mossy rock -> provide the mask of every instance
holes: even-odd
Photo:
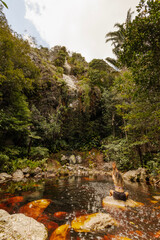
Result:
[[[102,201],[103,208],[104,207],[109,207],[107,206],[114,207],[125,209],[127,207],[140,207],[144,205],[143,203],[134,201],[135,200],[129,199],[126,201],[119,200],[115,200],[112,196],[109,196],[105,197]]]

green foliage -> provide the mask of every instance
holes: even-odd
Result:
[[[0,1],[6,8],[8,8],[7,4],[3,1],[1,0]]]
[[[49,156],[49,152],[47,148],[42,147],[38,146],[39,147],[32,147],[31,150],[30,155],[32,160],[33,159],[39,159],[48,158]]]
[[[59,67],[63,67],[66,59],[67,53],[66,48],[65,47],[61,47],[58,52],[55,60],[54,61],[55,66]]]
[[[119,169],[124,170],[128,170],[133,169],[138,167],[137,156],[135,153],[133,156],[132,148],[131,148],[126,140],[127,139],[118,139],[111,138],[104,140],[104,141],[102,145],[103,152],[105,156],[105,160],[108,161],[116,161],[117,164]]]
[[[82,57],[82,55],[78,53],[73,53],[71,57],[68,57],[68,61],[71,66],[71,74],[76,76],[79,77],[80,75],[84,75],[86,71],[88,66],[87,62],[86,62],[84,57]]]
[[[96,70],[103,71],[111,72],[113,69],[102,59],[94,59],[89,63],[89,67]]]
[[[160,67],[159,69],[160,61],[160,33],[159,35],[160,29],[160,0],[141,0],[137,8],[138,14],[133,21],[128,27],[125,33],[125,39],[122,47],[123,51],[121,52],[121,56],[120,58],[121,62],[132,69],[135,80],[143,89],[154,89],[159,92],[160,86]]]

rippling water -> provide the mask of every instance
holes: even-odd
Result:
[[[100,233],[77,233],[72,230],[70,240],[78,240],[103,239],[104,235],[108,234],[127,237],[133,240],[138,239],[150,240],[155,239],[155,235],[160,229],[160,201],[155,201],[154,196],[160,196],[160,190],[145,184],[141,185],[137,183],[132,183],[124,186],[131,196],[129,197],[135,201],[144,203],[144,206],[137,208],[128,208],[127,210],[123,210],[110,208],[102,208],[102,199],[109,194],[109,190],[114,188],[111,178],[105,177],[89,178],[71,177],[67,178],[41,181],[37,182],[19,183],[11,183],[0,185],[1,190],[0,194],[1,200],[9,196],[24,196],[26,201],[13,208],[11,213],[18,212],[20,206],[34,200],[45,198],[52,200],[51,204],[46,208],[45,213],[51,221],[57,222],[59,226],[66,223],[70,224],[71,221],[75,216],[90,213],[102,212],[109,213],[120,223],[119,227],[113,227]],[[64,211],[69,214],[64,218],[66,219],[58,220],[53,217],[53,213],[58,212],[59,211]]]

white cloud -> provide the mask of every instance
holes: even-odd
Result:
[[[31,21],[35,26],[43,40],[44,40],[48,43],[50,47],[57,45],[61,45],[66,46],[68,50],[73,51],[79,52],[89,61],[94,58],[104,58],[109,56],[113,57],[112,51],[110,45],[105,43],[105,34],[115,29],[113,27],[116,22],[122,23],[125,21],[127,12],[130,7],[135,11],[135,6],[139,4],[139,0],[70,0],[25,0],[26,12],[25,18]]]

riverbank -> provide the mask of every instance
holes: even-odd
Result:
[[[55,155],[51,158],[47,159],[43,165],[32,168],[28,166],[24,168],[19,167],[18,169],[11,174],[9,174],[6,172],[0,173],[0,183],[3,183],[9,181],[19,182],[22,181],[26,182],[27,180],[32,179],[38,180],[39,179],[47,179],[58,178],[66,176],[72,176],[87,177],[91,178],[97,176],[111,176],[112,170],[112,162],[105,162],[102,156],[104,155],[97,151],[91,154],[90,152],[84,154],[84,153],[80,155],[79,153],[75,154],[67,154]],[[136,170],[132,170],[121,172],[125,181],[130,182],[141,182],[153,185],[160,187],[160,176],[153,176],[144,168],[139,168]]]

